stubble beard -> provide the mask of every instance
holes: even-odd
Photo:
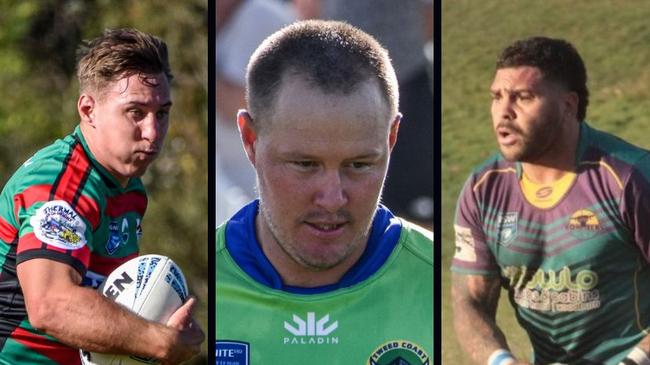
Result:
[[[365,241],[367,241],[376,210],[373,213],[369,221],[361,231],[356,235],[352,239],[349,243],[345,245],[345,250],[332,259],[319,257],[311,257],[308,255],[303,255],[300,251],[299,242],[292,242],[291,238],[286,237],[281,233],[281,229],[274,223],[273,215],[267,210],[263,200],[260,195],[259,209],[263,223],[271,234],[275,243],[288,257],[300,266],[308,270],[317,272],[331,269],[339,265],[344,261]]]
[[[545,119],[545,122],[533,123],[534,127],[527,133],[526,133],[516,125],[511,128],[521,137],[522,143],[520,147],[512,152],[502,147],[500,147],[501,152],[505,159],[511,162],[521,162],[534,163],[538,161],[544,156],[546,152],[552,149],[555,142],[554,136],[559,132],[561,121],[559,113],[550,112],[546,115],[541,116],[537,119]]]

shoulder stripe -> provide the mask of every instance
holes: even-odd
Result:
[[[14,196],[14,212],[16,220],[19,221],[19,217],[20,209],[26,209],[32,206],[34,203],[47,201],[51,199],[51,195],[50,193],[53,189],[52,185],[43,184],[45,185],[32,185],[22,192]],[[99,226],[100,217],[99,208],[97,202],[85,195],[79,195],[76,206],[74,207],[77,212],[89,221],[94,230]],[[53,199],[64,199],[64,196],[54,196]]]
[[[76,208],[76,204],[79,198],[83,185],[87,179],[90,167],[90,163],[78,138],[73,145],[68,156],[65,159],[63,168],[52,187],[50,194],[50,200],[54,200],[56,197],[60,197],[71,204],[72,208]]]
[[[11,338],[22,345],[47,357],[58,364],[80,364],[80,359],[78,350],[66,346],[60,343],[50,340],[44,336],[33,333],[21,327],[17,327],[11,335]]]
[[[18,236],[18,230],[9,223],[4,218],[0,217],[0,239],[6,243],[11,244],[16,243]]]
[[[600,161],[583,161],[579,164],[582,165],[599,165],[606,169],[612,176],[616,182],[620,189],[623,189],[623,185],[621,179],[611,166],[602,160],[598,160]]]
[[[477,191],[476,190],[487,178],[490,174],[495,173],[507,173],[509,172],[516,173],[515,169],[511,167],[507,167],[509,168],[497,169],[492,169],[485,172],[472,188],[473,191]]]

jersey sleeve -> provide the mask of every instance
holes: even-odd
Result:
[[[24,181],[12,196],[15,219],[18,229],[18,239],[16,251],[16,264],[37,258],[45,258],[70,265],[83,276],[88,268],[90,260],[93,232],[98,225],[100,210],[96,199],[84,193],[90,167],[88,161],[82,153],[80,144],[76,144],[69,153],[62,168],[53,164],[44,164],[21,176]]]
[[[455,239],[455,251],[451,267],[451,271],[462,274],[485,275],[491,276],[498,274],[499,269],[494,257],[487,244],[487,240],[483,227],[481,215],[479,208],[479,199],[477,195],[473,190],[474,180],[474,175],[472,175],[465,184],[459,197],[456,209],[456,214],[454,223]]]
[[[647,155],[642,162],[637,164],[640,168],[633,170],[624,186],[622,194],[620,208],[623,219],[633,237],[633,241],[640,250],[646,261],[650,263],[650,155]]]

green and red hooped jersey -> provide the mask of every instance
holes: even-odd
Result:
[[[0,196],[0,314],[0,364],[80,364],[78,350],[63,345],[54,338],[34,329],[29,322],[20,285],[16,273],[16,266],[30,259],[45,258],[69,264],[84,277],[82,285],[96,288],[111,271],[121,264],[138,255],[138,243],[142,233],[141,222],[147,206],[147,197],[140,179],[132,178],[125,189],[94,159],[78,126],[73,133],[38,151],[19,168],[6,184]]]
[[[248,365],[271,364],[296,365],[347,365],[351,364],[372,365],[406,364],[415,365],[433,364],[433,249],[431,233],[394,216],[381,206],[375,216],[367,250],[357,264],[336,285],[308,289],[284,286],[277,273],[263,254],[255,237],[254,220],[259,206],[256,200],[244,208],[226,223],[217,229],[216,289],[216,365]]]
[[[531,203],[529,196],[540,199],[550,195],[551,186],[542,187],[531,195],[525,195],[520,184],[522,173],[521,164],[506,161],[499,155],[472,172],[458,200],[455,224],[456,250],[451,269],[458,274],[498,276],[508,293],[519,322],[527,332],[533,346],[535,364],[564,363],[617,365],[647,333],[650,326],[650,188],[650,153],[582,122],[576,157],[577,167],[574,180],[564,195],[549,207],[541,208]]]

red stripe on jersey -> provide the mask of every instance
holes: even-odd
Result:
[[[108,257],[100,256],[91,252],[90,267],[87,269],[101,275],[107,276],[119,266],[124,263],[138,256],[139,255],[138,251],[127,256],[119,258],[112,257]]]
[[[135,211],[143,216],[147,207],[147,196],[140,192],[133,191],[107,198],[107,205],[105,213],[110,217],[118,217],[127,212]]]
[[[80,189],[83,176],[90,167],[90,163],[80,142],[74,145],[72,153],[58,182],[54,195],[68,202],[72,202],[78,189]]]
[[[7,243],[11,243],[17,238],[18,234],[18,230],[14,227],[8,222],[1,217],[0,218],[0,240],[1,240]]]
[[[66,346],[62,344],[50,340],[45,337],[36,334],[19,327],[17,327],[10,336],[10,338],[32,350],[45,356],[59,364],[73,364],[71,365],[81,364],[80,358],[78,350]]]
[[[30,232],[20,237],[18,244],[17,250],[17,254],[30,250],[38,249],[42,249],[42,242],[35,236],[33,232]]]
[[[46,251],[53,251],[69,255],[82,263],[84,267],[88,268],[91,254],[89,247],[85,245],[81,248],[73,250],[65,249],[50,245],[46,243],[45,248]],[[17,249],[17,255],[29,250],[42,250],[43,243],[35,236],[33,232],[30,232],[20,237]]]
[[[35,203],[40,202],[45,202],[50,200],[50,196],[49,196],[52,185],[46,184],[48,185],[32,185],[22,192],[14,196],[14,213],[17,221],[19,221],[19,212],[21,208],[26,209]],[[100,216],[99,211],[99,207],[96,201],[84,195],[80,195],[75,211],[87,220],[91,225],[93,230],[95,230],[99,224]],[[69,200],[62,196],[57,195],[54,199],[61,199],[70,203],[72,198]]]

